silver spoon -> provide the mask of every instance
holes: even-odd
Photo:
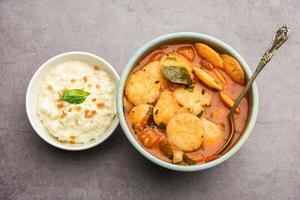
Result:
[[[282,27],[278,29],[275,36],[272,41],[271,45],[263,55],[255,71],[240,94],[231,108],[229,113],[228,116],[229,123],[231,128],[231,132],[228,138],[228,139],[221,149],[215,154],[218,156],[220,156],[224,154],[230,149],[235,131],[234,117],[234,113],[239,104],[248,91],[251,87],[253,83],[257,76],[266,65],[271,59],[275,53],[280,47],[288,38],[290,34],[290,30],[287,25],[283,25]]]

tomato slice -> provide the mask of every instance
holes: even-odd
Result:
[[[158,52],[154,53],[150,58],[150,61],[154,61],[162,59],[160,58],[165,54],[163,52]]]
[[[148,148],[152,148],[156,143],[159,139],[160,138],[160,134],[155,131],[156,130],[151,129],[147,129],[143,131],[138,137],[139,141],[146,147]]]
[[[150,119],[150,115],[148,114],[147,114],[140,123],[136,124],[136,126],[134,128],[139,131],[142,131],[145,127],[146,129],[146,125],[147,126]]]
[[[180,47],[177,51],[178,53],[185,57],[190,61],[193,61],[195,57],[195,54],[193,48],[189,47],[190,46],[186,46],[184,47]]]

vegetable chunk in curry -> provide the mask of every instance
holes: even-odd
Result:
[[[237,60],[231,56],[215,50],[206,44],[200,43],[191,43],[187,44],[175,44],[165,45],[157,48],[142,59],[129,76],[125,88],[125,94],[123,98],[124,110],[128,126],[138,142],[149,152],[160,159],[168,162],[180,165],[190,165],[199,164],[211,161],[217,151],[224,145],[229,134],[229,126],[227,118],[229,111],[235,100],[244,87],[245,81],[244,71]],[[240,138],[246,124],[248,116],[248,97],[245,97],[241,102],[235,113],[235,123],[237,131],[234,137],[234,143]]]

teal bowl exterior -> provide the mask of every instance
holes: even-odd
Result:
[[[125,134],[134,147],[144,156],[151,161],[158,165],[168,169],[179,171],[189,172],[198,171],[210,168],[220,164],[228,159],[236,153],[242,146],[248,138],[255,125],[256,120],[258,111],[259,104],[258,93],[257,87],[255,81],[253,84],[251,89],[249,93],[249,116],[245,130],[243,134],[237,143],[225,154],[219,158],[215,160],[206,163],[195,165],[187,166],[183,166],[170,163],[163,161],[151,154],[141,146],[132,134],[127,125],[124,114],[123,107],[123,100],[124,90],[125,84],[129,74],[140,60],[146,55],[159,46],[167,44],[186,42],[201,42],[207,44],[215,49],[219,52],[226,53],[236,58],[244,69],[247,80],[252,75],[251,71],[247,63],[237,51],[227,44],[213,37],[204,34],[189,32],[179,32],[177,33],[172,33],[161,36],[150,41],[137,51],[129,61],[124,70],[121,76],[118,87],[117,96],[117,106],[120,123],[123,130]]]

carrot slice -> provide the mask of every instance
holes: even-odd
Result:
[[[220,93],[220,97],[225,106],[229,108],[229,109],[233,106],[235,102],[231,97],[224,93]],[[238,106],[235,111],[236,113],[240,113],[240,109]]]

